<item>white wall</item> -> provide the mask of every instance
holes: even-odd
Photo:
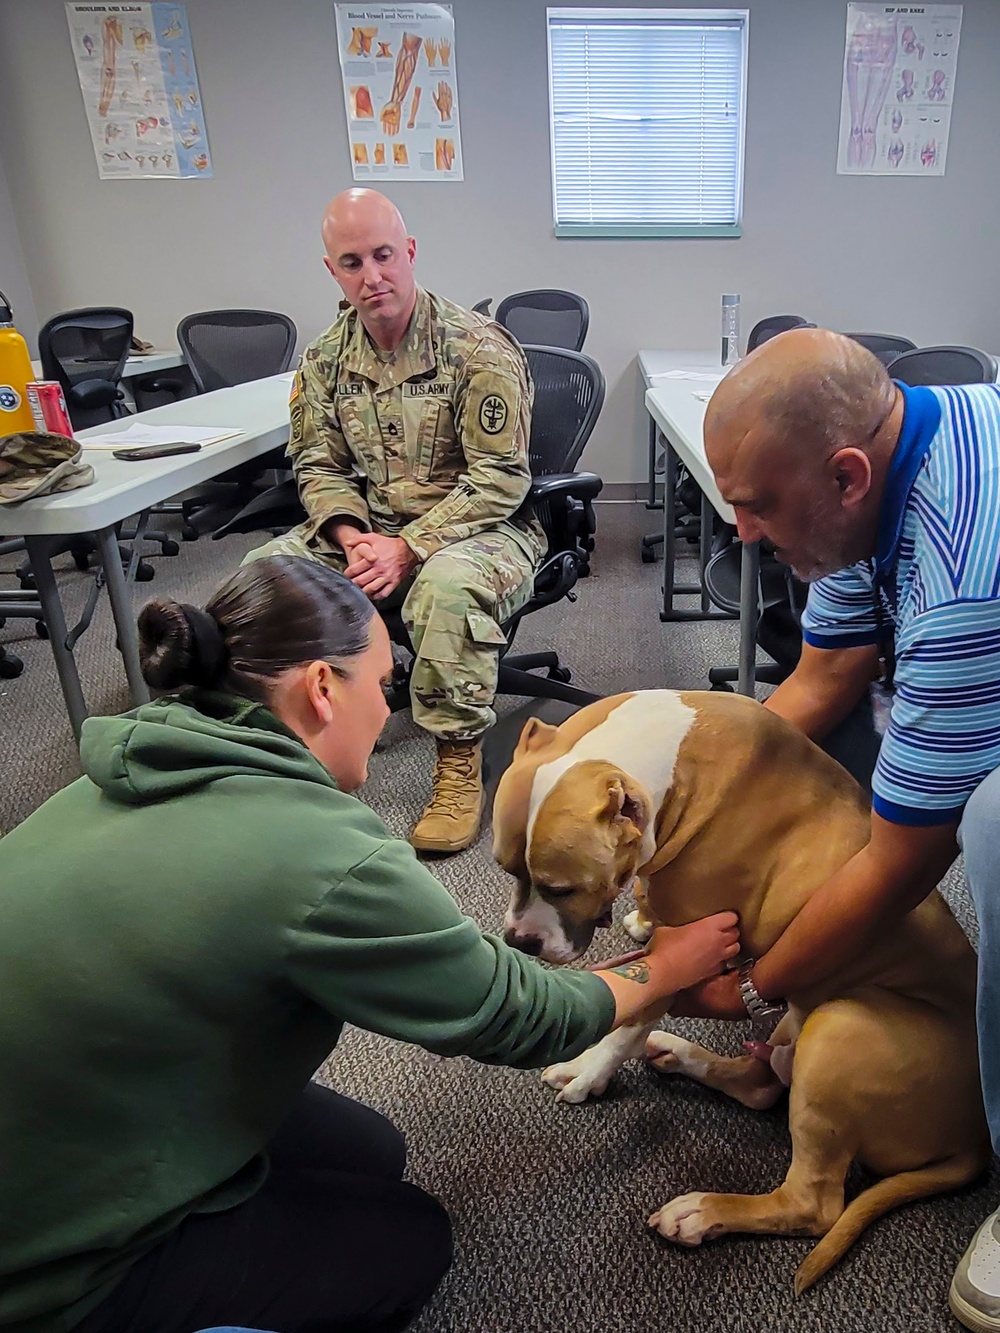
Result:
[[[33,355],[36,349],[36,338],[38,323],[35,305],[24,260],[15,214],[2,159],[0,157],[0,287],[12,304],[16,326],[28,342]]]
[[[947,175],[938,179],[838,177],[835,172],[846,6],[841,0],[752,0],[744,237],[739,240],[555,241],[551,230],[544,0],[454,0],[466,177],[464,184],[405,183],[390,190],[419,240],[419,278],[464,304],[536,285],[579,289],[592,304],[588,348],[608,375],[609,398],[586,460],[610,481],[638,480],[645,471],[645,440],[634,360],[637,348],[715,345],[721,291],[742,291],[744,328],[764,314],[791,310],[834,327],[899,332],[922,342],[963,341],[1000,351],[997,221],[1000,187],[996,54],[1000,47],[1000,5],[994,0],[966,0]],[[133,308],[140,337],[167,343],[180,315],[218,305],[258,305],[286,310],[308,338],[332,320],[338,294],[321,267],[317,224],[327,198],[351,182],[331,0],[186,0],[216,173],[214,181],[99,182],[60,0],[0,0],[0,143],[39,316],[84,303],[115,303]]]

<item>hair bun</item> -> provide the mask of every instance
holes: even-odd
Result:
[[[226,672],[230,657],[222,630],[213,616],[200,608],[165,598],[149,602],[139,614],[140,659],[144,679],[154,690],[169,691],[188,686],[211,688],[219,684]]]

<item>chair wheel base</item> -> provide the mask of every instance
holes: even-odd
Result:
[[[49,640],[49,634],[47,626],[43,621],[35,621],[35,629],[36,637],[41,640]]]
[[[712,683],[710,686],[710,692],[722,692],[735,693],[733,686],[729,684],[719,682],[721,683]]]
[[[152,565],[144,560],[139,560],[134,577],[136,582],[146,582],[151,581],[154,577],[155,571]]]
[[[172,540],[161,542],[161,553],[165,556],[176,556],[179,552],[180,548],[178,543]]]
[[[656,550],[651,548],[643,547],[641,551],[641,561],[645,564],[651,564],[656,562],[658,558]]]
[[[7,653],[0,657],[0,678],[5,679],[14,679],[21,675],[23,671],[24,665],[21,659],[12,654]]]
[[[548,679],[568,684],[572,679],[572,675],[571,670],[563,666],[556,666],[549,669],[547,673]]]

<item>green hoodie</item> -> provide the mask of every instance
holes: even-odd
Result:
[[[69,1329],[106,1296],[131,1263],[191,1212],[223,1210],[253,1194],[267,1171],[262,1149],[347,1023],[444,1053],[526,1068],[573,1056],[606,1033],[613,1022],[614,998],[600,979],[583,971],[549,971],[475,927],[403,841],[392,838],[376,815],[338,786],[302,743],[263,707],[219,696],[160,700],[125,716],[86,721],[81,750],[85,776],[50,799],[0,844],[0,1328],[35,1333]]]

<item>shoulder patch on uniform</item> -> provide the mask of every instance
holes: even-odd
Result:
[[[479,415],[479,423],[483,431],[489,435],[499,434],[505,427],[509,413],[508,405],[502,396],[494,392],[484,397],[480,406]]]
[[[296,376],[292,383],[289,399],[289,405],[293,404],[298,397],[300,392],[300,388],[298,376]]]

